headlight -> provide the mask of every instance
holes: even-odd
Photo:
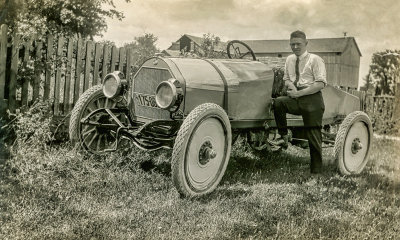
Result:
[[[174,84],[175,79],[169,79],[169,80],[161,82],[157,87],[156,91],[156,95],[155,100],[156,98],[156,103],[160,108],[164,109],[168,109],[172,108],[175,104],[178,98],[177,89],[175,85]]]
[[[103,91],[104,95],[108,98],[113,98],[119,95],[124,86],[127,85],[127,81],[124,79],[124,75],[122,72],[118,71],[114,71],[113,73],[110,73],[106,75],[103,81]]]

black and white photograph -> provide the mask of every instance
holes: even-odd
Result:
[[[396,0],[119,0],[0,0],[0,239],[238,239],[400,239],[400,2]]]

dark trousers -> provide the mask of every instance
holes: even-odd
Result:
[[[321,92],[317,92],[317,93],[301,97],[296,99],[285,96],[279,97],[274,100],[274,113],[275,119],[278,129],[280,135],[288,135],[286,113],[301,115],[303,119],[305,134],[308,141],[310,152],[311,164],[310,168],[312,173],[321,171],[322,163],[322,135],[321,131],[322,125],[322,119],[325,107]]]

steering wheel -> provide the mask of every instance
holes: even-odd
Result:
[[[231,40],[227,45],[227,53],[229,58],[232,59],[243,59],[246,55],[251,54],[253,60],[256,61],[256,57],[252,49],[245,43],[241,41],[237,40]],[[244,49],[248,51],[244,53],[242,53],[240,49]]]

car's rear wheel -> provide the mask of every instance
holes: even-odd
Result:
[[[335,140],[335,156],[337,167],[340,173],[345,175],[356,174],[360,173],[366,165],[368,160],[368,156],[372,141],[372,125],[368,116],[364,112],[356,111],[348,115],[341,124]]]
[[[116,142],[116,132],[118,125],[106,111],[100,111],[94,114],[84,123],[80,121],[88,116],[88,115],[101,108],[106,109],[114,108],[118,105],[122,104],[123,99],[109,99],[104,96],[101,85],[96,85],[84,92],[75,105],[71,113],[69,128],[69,135],[70,139],[74,144],[79,143],[82,148],[87,151],[96,154],[101,154],[105,152],[105,150],[114,149]],[[122,123],[127,121],[125,114],[116,114],[117,117]]]
[[[194,197],[203,195],[211,192],[216,188],[223,176],[229,161],[231,148],[232,136],[230,123],[227,115],[221,107],[212,103],[206,103],[197,107],[187,116],[179,130],[174,146],[172,156],[172,179],[175,186],[179,193],[186,197]]]

